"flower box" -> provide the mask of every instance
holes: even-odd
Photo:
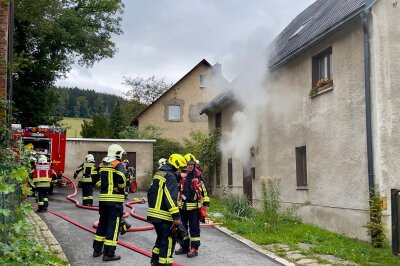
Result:
[[[322,79],[318,81],[315,86],[311,89],[310,94],[310,98],[316,97],[318,95],[325,91],[329,91],[333,89],[333,80],[326,79]]]

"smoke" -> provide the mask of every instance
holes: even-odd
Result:
[[[232,130],[224,135],[221,145],[221,151],[231,154],[233,158],[240,159],[245,166],[250,163],[251,156],[259,137],[260,128],[261,122],[266,113],[269,100],[267,89],[265,84],[268,76],[267,57],[266,51],[258,54],[248,57],[242,65],[245,70],[231,83],[230,88],[233,93],[234,100],[238,103],[239,110],[234,113],[232,119]]]

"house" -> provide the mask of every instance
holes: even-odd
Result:
[[[398,225],[399,217],[397,202],[400,186],[400,126],[400,31],[398,27],[400,20],[400,7],[396,1],[378,0],[318,0],[302,12],[281,32],[267,49],[269,53],[263,70],[265,79],[260,83],[262,90],[246,89],[241,80],[246,78],[246,73],[237,77],[229,88],[215,97],[201,112],[208,114],[210,130],[219,127],[222,132],[220,160],[218,164],[219,172],[214,171],[213,190],[220,193],[227,186],[233,193],[246,194],[257,206],[261,199],[260,181],[265,177],[275,177],[280,179],[281,201],[285,204],[306,204],[298,210],[304,221],[360,239],[369,240],[365,226],[369,220],[369,191],[376,186],[382,198],[383,208],[383,221],[389,237],[398,242]],[[256,133],[250,140],[240,129],[252,127]],[[258,93],[263,93],[263,102],[256,104]],[[248,97],[242,97],[236,92],[246,90]],[[237,143],[234,147],[229,147],[229,143]],[[250,105],[254,105],[259,111],[255,111]]]
[[[163,137],[177,141],[182,143],[184,138],[189,138],[192,131],[208,131],[208,122],[206,114],[200,115],[201,110],[212,98],[216,96],[219,91],[229,83],[226,80],[222,75],[222,66],[217,63],[212,67],[204,58],[192,69],[177,82],[161,96],[150,105],[134,119],[133,124],[141,130],[145,128],[149,125],[155,125],[159,127],[163,130]]]

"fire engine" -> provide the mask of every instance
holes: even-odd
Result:
[[[41,125],[37,127],[31,127],[21,128],[21,124],[12,124],[13,135],[13,139],[19,143],[24,146],[28,146],[35,151],[36,155],[45,155],[51,163],[54,171],[59,179],[63,176],[64,171],[65,167],[66,145],[66,129],[59,127],[53,126]]]

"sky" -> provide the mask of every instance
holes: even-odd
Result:
[[[169,83],[175,83],[204,58],[211,64],[221,63],[223,75],[230,81],[243,70],[243,63],[250,57],[264,49],[300,12],[312,4],[314,0],[165,0],[124,0],[125,7],[122,19],[122,34],[112,38],[117,47],[118,51],[113,58],[103,60],[88,69],[74,65],[66,78],[55,82],[59,86],[76,87],[120,95],[129,90],[128,86],[124,84],[124,77],[146,77],[154,76]]]

